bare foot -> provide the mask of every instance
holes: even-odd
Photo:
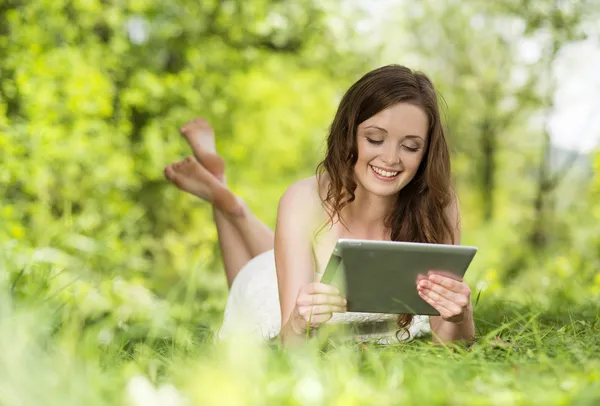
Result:
[[[185,137],[191,148],[196,158],[203,166],[219,180],[222,181],[225,167],[225,163],[223,159],[217,155],[216,150],[214,134],[213,130],[207,121],[201,118],[195,118],[186,124],[180,129],[180,133]]]
[[[242,205],[235,195],[193,157],[189,156],[182,161],[177,162],[167,166],[164,171],[165,176],[179,188],[187,192],[195,195],[211,203],[218,209],[225,213],[238,216],[243,213]]]

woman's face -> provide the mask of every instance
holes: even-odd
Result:
[[[408,103],[398,103],[380,112],[362,123],[358,126],[357,139],[358,158],[355,167],[355,178],[358,184],[369,192],[382,197],[395,195],[413,179],[423,158],[427,142],[428,119],[424,111],[420,108]]]

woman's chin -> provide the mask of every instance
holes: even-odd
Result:
[[[392,197],[396,197],[398,193],[402,190],[403,186],[398,184],[392,185],[377,185],[371,184],[366,188],[365,188],[367,192],[378,197],[385,198]]]

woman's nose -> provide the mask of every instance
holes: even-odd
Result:
[[[386,164],[391,166],[399,163],[400,161],[400,154],[394,149],[396,148],[389,148],[384,151],[383,157],[382,155],[383,160]]]

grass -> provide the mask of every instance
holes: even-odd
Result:
[[[211,326],[199,326],[195,323],[173,325],[168,335],[141,328],[113,329],[112,335],[105,330],[115,322],[109,317],[91,324],[62,308],[57,311],[52,302],[18,298],[6,288],[2,298],[0,325],[0,404],[5,405],[186,405],[384,405],[407,404],[449,405],[597,405],[600,401],[600,305],[592,303],[569,308],[556,301],[548,309],[482,297],[475,309],[477,341],[469,346],[438,346],[426,339],[395,346],[363,345],[336,340],[336,336],[314,340],[304,348],[292,350],[258,344],[245,337],[234,338],[231,342],[214,343]]]

